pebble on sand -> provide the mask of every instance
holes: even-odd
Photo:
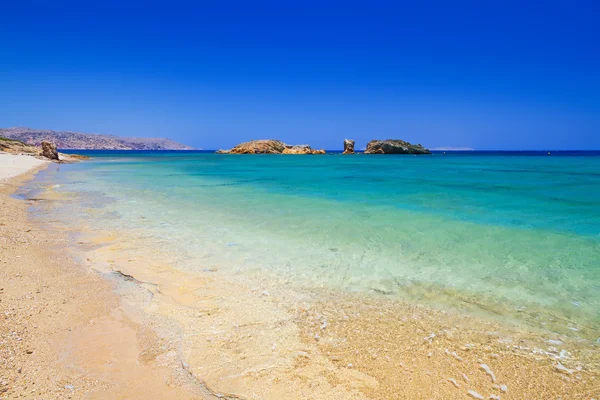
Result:
[[[507,389],[508,391],[507,385],[493,385],[493,388],[498,389],[505,393],[507,392]]]
[[[456,388],[460,388],[460,386],[454,378],[448,378],[448,381],[452,383]]]
[[[484,397],[478,393],[472,390],[470,390],[467,392],[468,396],[469,396],[475,399],[480,400],[484,400]]]
[[[452,356],[458,360],[458,361],[462,361],[463,359],[455,352],[457,351],[449,352],[448,349],[445,349],[445,354]]]
[[[491,377],[492,383],[495,383],[496,379],[495,375],[488,365],[486,364],[481,364],[480,367]]]
[[[568,374],[571,374],[575,371],[570,369],[569,369],[564,366],[559,362],[555,365],[555,369],[559,371],[560,372]]]

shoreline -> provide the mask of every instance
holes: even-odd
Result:
[[[66,238],[29,219],[27,207],[32,203],[12,197],[13,193],[50,163],[42,161],[37,165],[20,161],[34,159],[28,156],[12,156],[18,166],[0,180],[0,260],[2,267],[0,274],[0,361],[0,398],[53,398],[57,399],[74,398],[100,399],[131,398],[158,399],[165,398],[198,399],[205,398],[171,368],[142,362],[142,350],[158,340],[149,332],[144,333],[144,327],[134,320],[121,305],[113,283],[74,261],[65,249]]]
[[[59,310],[60,322],[50,314],[45,321],[49,330],[35,332],[17,342],[25,344],[51,341],[61,344],[44,351],[42,362],[52,374],[85,383],[81,387],[68,383],[54,385],[49,395],[100,398],[165,398],[158,394],[162,388],[176,398],[198,398],[289,399],[309,397],[327,399],[466,398],[469,389],[487,398],[492,394],[504,398],[592,398],[599,381],[598,349],[578,354],[575,348],[554,344],[540,348],[530,333],[512,330],[497,323],[388,300],[322,290],[302,293],[267,284],[252,287],[206,273],[191,273],[178,270],[165,254],[153,254],[149,243],[141,243],[120,232],[94,232],[75,244],[66,239],[70,230],[77,231],[83,226],[51,226],[27,219],[27,202],[10,198],[10,191],[1,190],[2,207],[11,207],[11,221],[2,213],[2,229],[15,239],[26,226],[32,238],[2,254],[2,259],[11,260],[5,274],[23,268],[15,253],[32,253],[27,274],[48,286],[39,293],[32,289],[21,292],[35,298],[51,289],[71,294],[64,306],[60,298],[43,300]],[[19,288],[7,274],[2,294]],[[114,336],[128,338],[125,343],[102,342]],[[92,376],[104,376],[101,386],[87,380]],[[13,189],[33,176],[12,181]],[[68,331],[63,321],[71,321],[76,328]],[[26,319],[17,325],[27,327],[35,322]],[[36,385],[47,378],[35,373]],[[31,383],[21,393],[35,387]],[[37,350],[20,360],[38,354]],[[5,293],[0,304],[6,306]],[[491,375],[481,365],[487,365]]]
[[[310,393],[314,398],[335,399],[455,398],[472,390],[485,396],[495,394],[504,399],[545,398],[590,394],[600,377],[598,350],[589,344],[582,346],[564,337],[557,343],[555,334],[550,337],[504,323],[367,295],[317,290],[300,291],[271,284],[267,280],[245,284],[206,272],[201,274],[182,271],[172,266],[168,259],[147,252],[153,247],[119,232],[100,232],[84,236],[84,242],[93,249],[83,252],[90,268],[127,277],[152,293],[152,301],[144,306],[146,311],[177,323],[184,339],[182,355],[190,373],[214,392],[252,399],[302,399],[301,393]],[[494,382],[480,365],[487,365],[495,376]]]

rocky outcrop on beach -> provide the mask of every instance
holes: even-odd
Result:
[[[344,149],[343,154],[354,154],[355,152],[354,148],[355,146],[355,141],[353,140],[348,139],[344,139]]]
[[[74,154],[67,154],[59,153],[54,143],[43,141],[40,147],[29,145],[17,140],[10,139],[0,136],[0,152],[2,152],[17,155],[26,155],[35,157],[41,159],[61,163],[68,163],[77,162],[83,159],[87,159],[90,157]]]
[[[45,141],[44,140],[41,144],[42,150],[42,156],[43,156],[51,160],[59,160],[57,149],[55,144]]]
[[[35,154],[39,153],[39,148],[24,143],[19,141],[0,136],[0,151],[12,154]]]
[[[395,139],[389,139],[387,140],[373,140],[368,143],[364,153],[367,154],[431,154],[431,152],[420,144],[414,145],[406,141]]]
[[[39,130],[28,128],[17,127],[15,128],[0,128],[0,137],[18,140],[26,144],[36,146],[40,146],[43,141],[54,143],[58,149],[99,150],[190,150],[194,148],[173,141],[169,139],[159,138],[128,138],[111,135],[93,134],[63,131]]]
[[[322,150],[313,149],[308,145],[289,145],[281,141],[272,139],[268,140],[254,140],[238,144],[229,150],[218,150],[216,154],[326,154],[325,150],[321,149]]]

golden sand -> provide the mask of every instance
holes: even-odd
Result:
[[[65,251],[65,236],[47,230],[28,219],[26,202],[9,197],[21,183],[31,178],[32,172],[0,184],[0,399],[24,398],[29,399],[155,399],[174,398],[181,399],[206,398],[194,388],[192,379],[172,366],[144,361],[144,349],[153,347],[158,341],[156,335],[134,319],[122,308],[120,299],[113,291],[114,285],[101,277],[96,272],[75,263]]]
[[[239,281],[207,271],[200,273],[183,272],[171,266],[160,251],[137,239],[113,233],[90,237],[90,244],[98,247],[85,253],[89,266],[105,272],[116,271],[133,277],[152,294],[152,300],[143,307],[145,312],[176,323],[180,330],[183,362],[196,379],[215,393],[251,399],[434,399],[467,398],[469,390],[487,399],[494,395],[504,399],[540,398],[587,399],[600,395],[599,349],[588,342],[580,344],[563,336],[545,335],[516,326],[408,304],[381,297],[326,291],[304,291],[275,284],[266,276],[261,282]],[[549,344],[545,340],[560,340],[562,344]]]
[[[27,393],[33,383],[47,389],[47,398],[61,398],[58,394],[96,398],[347,399],[491,399],[600,399],[600,348],[596,344],[575,342],[565,337],[534,332],[522,327],[409,304],[380,297],[319,290],[299,289],[269,278],[253,280],[223,275],[211,269],[189,272],[175,268],[173,255],[130,232],[99,232],[94,227],[57,225],[43,230],[26,220],[24,203],[1,197],[17,214],[15,218],[2,214],[14,231],[28,225],[39,242],[46,241],[38,250],[31,250],[32,241],[2,253],[3,260],[21,252],[31,257],[29,274],[57,296],[54,306],[60,313],[58,318],[49,313],[44,322],[48,327],[25,340],[48,351],[40,361],[43,371],[20,380],[15,366],[34,357],[22,355],[3,371],[10,372],[12,394]],[[68,243],[65,239],[70,230],[89,232],[77,243]],[[42,324],[37,320],[24,320],[19,327]],[[75,263],[63,253],[67,252],[81,263]]]

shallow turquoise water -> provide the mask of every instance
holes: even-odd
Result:
[[[82,207],[64,214],[71,218],[84,218],[99,228],[133,230],[142,227],[148,239],[179,252],[179,268],[203,270],[214,267],[222,273],[256,277],[267,270],[284,281],[300,286],[337,288],[341,290],[360,291],[445,306],[510,316],[566,333],[585,331],[594,337],[600,324],[600,156],[484,155],[378,156],[227,156],[199,153],[106,153],[89,162],[62,166],[44,172],[33,185],[60,184],[60,191],[80,193]],[[101,212],[88,213],[90,206]]]

